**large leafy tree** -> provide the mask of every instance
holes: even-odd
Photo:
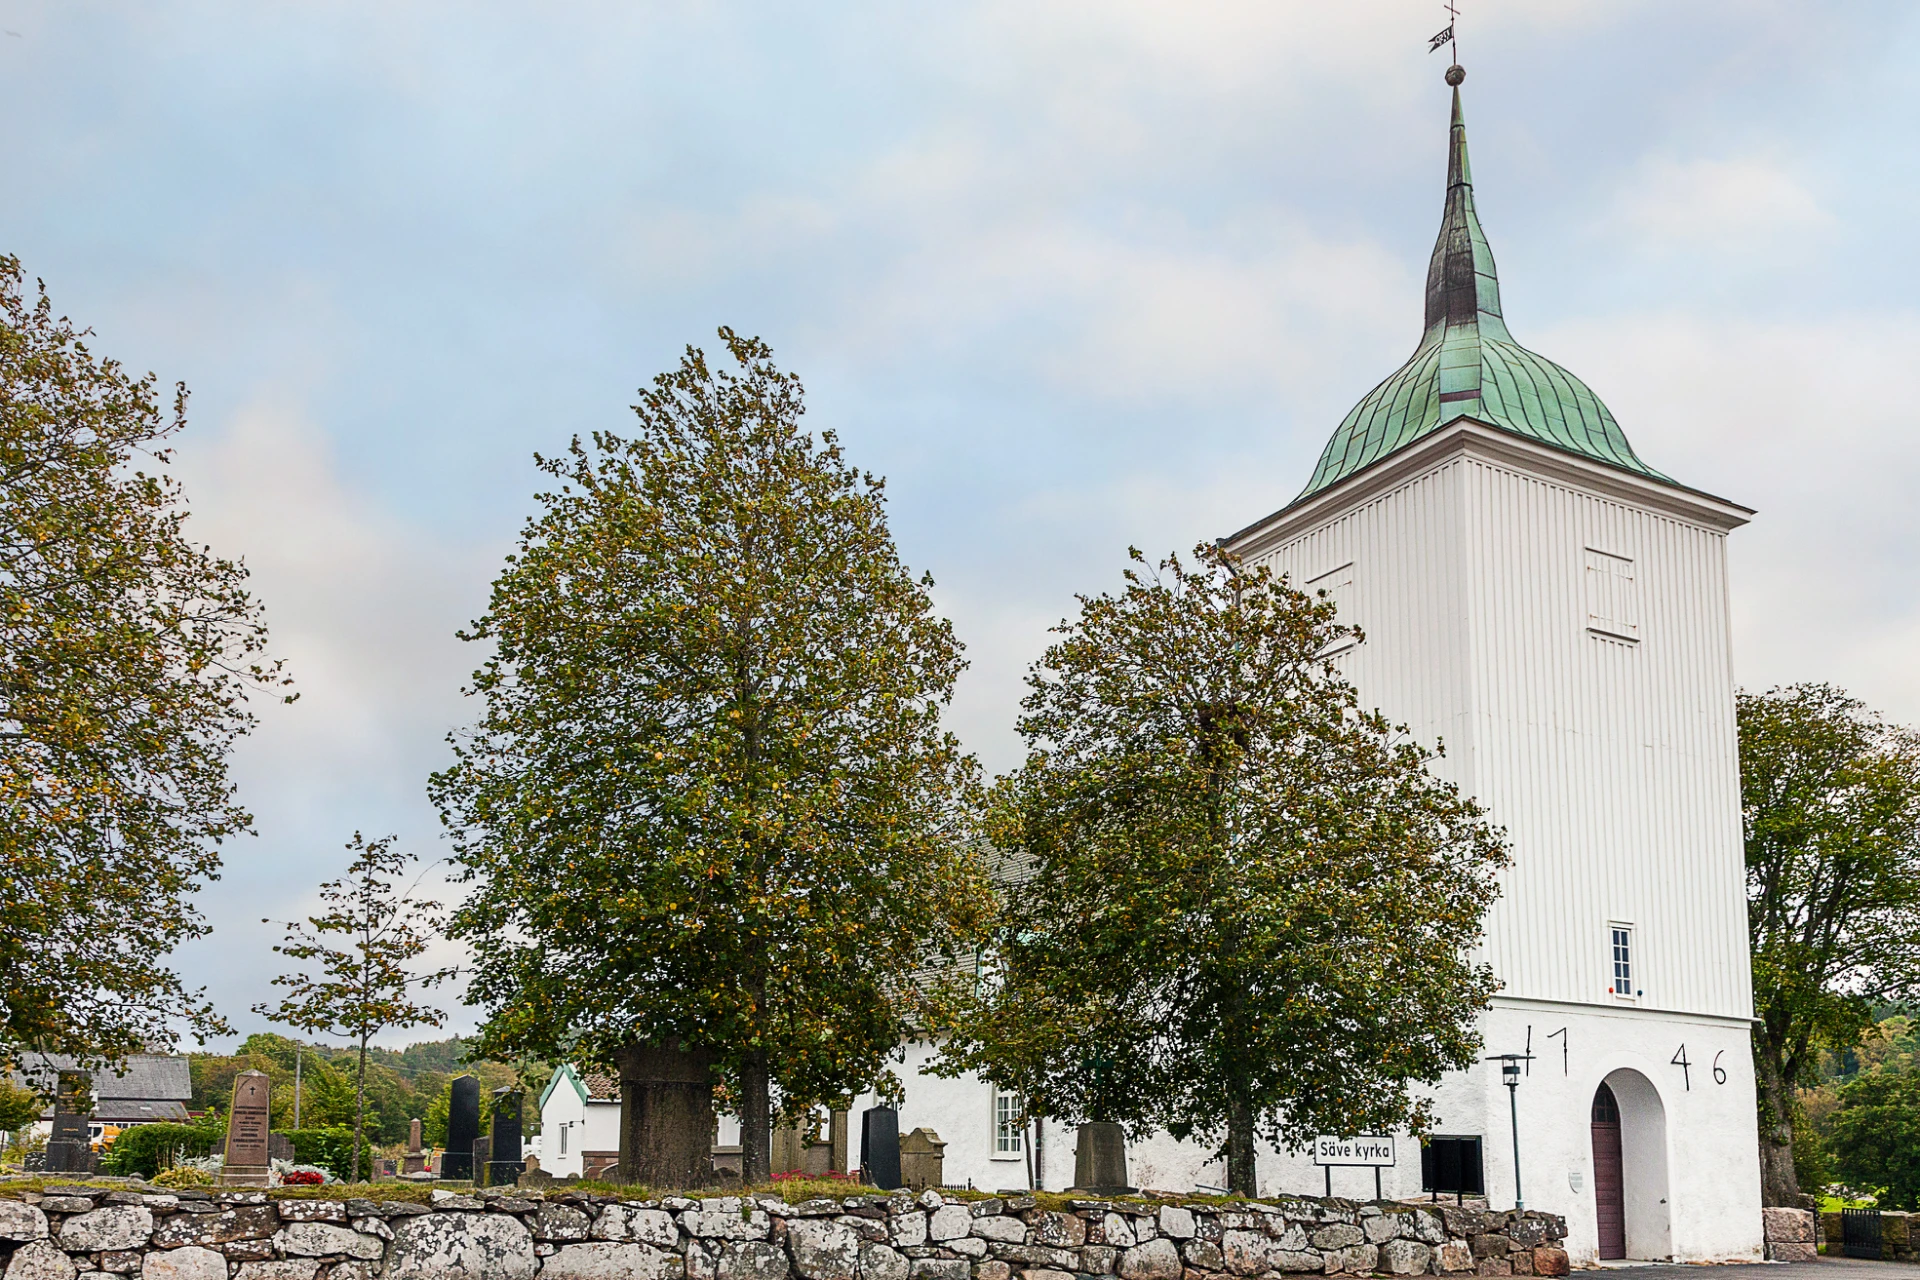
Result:
[[[1839,1108],[1831,1118],[1829,1139],[1833,1150],[1835,1174],[1848,1186],[1881,1191],[1880,1206],[1910,1211],[1920,1207],[1920,1072],[1882,1069],[1863,1074],[1839,1088]]]
[[[17,259],[0,256],[0,1060],[29,1048],[103,1064],[172,1040],[181,1025],[200,1035],[227,1029],[211,1007],[164,964],[176,944],[207,932],[191,895],[218,872],[220,845],[251,828],[228,775],[228,751],[254,724],[247,697],[285,685],[279,666],[265,659],[266,630],[242,565],[189,538],[183,493],[166,471],[171,439],[185,427],[185,388],[164,408],[153,375],[137,378],[89,350],[86,331],[55,315],[44,288],[29,293]]]
[[[1428,1104],[1412,1088],[1472,1062],[1479,1043],[1474,1021],[1497,985],[1488,967],[1469,961],[1506,849],[1477,806],[1427,771],[1433,753],[1361,704],[1326,652],[1346,634],[1330,601],[1311,598],[1216,547],[1201,545],[1191,563],[1169,557],[1152,572],[1136,550],[1121,593],[1087,598],[1031,674],[1020,729],[1030,748],[1025,765],[1000,785],[992,812],[995,845],[1032,866],[1032,878],[1006,899],[996,983],[954,1025],[944,1069],[975,1069],[1027,1095],[1031,1113],[1159,1127],[1223,1144],[1231,1190],[1256,1195],[1256,1138],[1303,1146],[1318,1132],[1350,1134],[1426,1125]]]
[[[347,846],[355,854],[344,877],[321,884],[319,894],[325,910],[302,921],[285,922],[286,940],[273,949],[300,966],[272,981],[290,992],[277,1004],[256,1004],[255,1012],[311,1032],[343,1036],[356,1043],[353,1108],[354,1142],[350,1179],[359,1180],[361,1146],[366,1124],[368,1048],[372,1037],[387,1029],[442,1024],[445,1014],[412,998],[413,991],[441,984],[457,972],[451,967],[418,971],[413,967],[435,939],[442,920],[439,903],[412,896],[419,879],[403,887],[399,882],[414,858],[394,847],[392,838],[367,840],[357,831]]]
[[[495,584],[489,611],[466,636],[493,648],[473,683],[484,710],[473,732],[453,739],[457,761],[431,784],[473,888],[452,928],[474,948],[473,997],[488,1006],[484,1051],[612,1062],[623,1079],[622,1161],[629,1176],[666,1184],[705,1174],[709,1085],[722,1085],[740,1110],[746,1180],[767,1176],[774,1094],[787,1104],[824,1100],[874,1083],[905,1026],[906,972],[928,952],[962,942],[982,896],[980,868],[961,837],[976,767],[939,722],[963,663],[960,644],[898,555],[887,527],[880,481],[849,466],[830,432],[816,438],[801,429],[802,387],[759,340],[720,330],[730,362],[713,366],[697,348],[641,393],[633,438],[602,433],[538,464],[557,481]],[[689,1086],[677,1120],[659,1115],[643,1090],[658,1079]]]
[[[1752,1038],[1758,1088],[1763,1195],[1769,1205],[1795,1205],[1801,1195],[1793,1159],[1795,1090],[1816,1082],[1822,1051],[1850,1049],[1872,1024],[1875,1005],[1920,993],[1920,734],[1886,723],[1858,700],[1827,684],[1801,684],[1738,697],[1741,778],[1756,1022]]]

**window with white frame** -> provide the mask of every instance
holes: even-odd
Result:
[[[1335,623],[1351,628],[1355,623],[1350,611],[1353,605],[1353,564],[1349,562],[1310,579],[1306,584],[1306,594],[1316,599],[1324,596],[1336,606]],[[1321,653],[1322,657],[1337,655],[1350,649],[1359,641],[1351,631],[1327,645]]]
[[[995,1086],[992,1100],[994,1135],[992,1155],[996,1159],[1013,1159],[1021,1157],[1024,1152],[1025,1127],[1023,1118],[1024,1102],[1018,1094],[1000,1089]]]
[[[1585,551],[1585,587],[1587,626],[1589,631],[1617,639],[1636,641],[1641,637],[1638,593],[1634,562],[1628,557],[1589,547]]]
[[[1610,943],[1611,991],[1616,999],[1631,999],[1635,997],[1635,958],[1633,952],[1633,928],[1630,924],[1614,922],[1609,925]]]
[[[559,1127],[559,1154],[565,1155],[568,1151],[569,1130],[573,1122],[563,1122]]]

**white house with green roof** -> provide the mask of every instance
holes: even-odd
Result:
[[[1519,345],[1506,325],[1492,253],[1478,221],[1456,74],[1444,214],[1426,282],[1424,329],[1413,355],[1343,418],[1299,496],[1226,540],[1235,551],[1331,598],[1366,637],[1334,656],[1365,699],[1446,751],[1435,770],[1480,799],[1511,838],[1513,861],[1489,915],[1483,953],[1505,985],[1483,1021],[1486,1053],[1522,1055],[1512,1121],[1499,1061],[1445,1080],[1435,1098],[1448,1154],[1478,1159],[1491,1206],[1525,1205],[1565,1215],[1574,1258],[1758,1259],[1762,1245],[1754,1090],[1748,1041],[1751,1001],[1725,542],[1753,512],[1665,476],[1642,461],[1601,399],[1569,371]],[[901,1129],[930,1123],[946,1141],[946,1181],[994,1187],[1024,1186],[1028,1147],[1037,1147],[1042,1185],[1063,1189],[1074,1174],[1071,1130],[1009,1131],[1006,1101],[984,1082],[909,1076]],[[1133,1182],[1178,1191],[1225,1181],[1221,1165],[1198,1147],[1161,1136],[1131,1145]],[[1262,1192],[1318,1192],[1328,1175],[1304,1154],[1261,1150]],[[1387,1196],[1417,1196],[1426,1186],[1419,1144],[1400,1134],[1397,1165],[1380,1173]],[[1373,1171],[1341,1168],[1331,1175],[1335,1194],[1372,1197]],[[909,1073],[929,1052],[909,1047]]]
[[[569,1175],[588,1177],[617,1160],[620,1116],[619,1082],[604,1073],[580,1070],[565,1062],[556,1067],[539,1100],[541,1131],[538,1153],[542,1169],[561,1179]]]

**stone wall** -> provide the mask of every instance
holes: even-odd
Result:
[[[1882,1260],[1911,1263],[1920,1262],[1920,1214],[1889,1210],[1881,1212]],[[1837,1256],[1843,1251],[1842,1215],[1836,1210],[1820,1216],[1820,1241],[1827,1253]],[[1769,1218],[1769,1256],[1772,1257],[1771,1222]],[[1771,1216],[1777,1211],[1769,1209],[1762,1212]]]
[[[1816,1216],[1809,1210],[1783,1207],[1762,1208],[1763,1231],[1767,1261],[1781,1262],[1809,1262],[1817,1259]]]
[[[569,1191],[544,1193],[505,1188],[474,1196],[435,1191],[433,1205],[365,1200],[271,1199],[263,1191],[153,1193],[66,1188],[0,1200],[0,1247],[5,1280],[72,1280],[83,1271],[164,1280],[571,1280],[1089,1280],[1276,1280],[1294,1273],[1487,1276],[1567,1274],[1563,1220],[1540,1213],[1491,1212],[1443,1204],[1284,1199],[1272,1203],[1070,1200],[1016,1196],[962,1200],[932,1192],[858,1195],[790,1204],[770,1197],[634,1200]]]

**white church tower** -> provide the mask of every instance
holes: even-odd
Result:
[[[1504,985],[1483,1025],[1487,1055],[1531,1053],[1512,1098],[1519,1129],[1518,1187],[1527,1206],[1566,1215],[1573,1258],[1733,1259],[1761,1256],[1760,1188],[1749,1036],[1751,1005],[1725,541],[1752,512],[1660,474],[1640,459],[1603,403],[1572,373],[1516,344],[1503,318],[1494,261],[1476,215],[1455,67],[1446,208],[1426,283],[1424,336],[1408,361],[1361,400],[1335,431],[1304,491],[1287,506],[1227,540],[1240,555],[1330,596],[1366,637],[1337,658],[1364,698],[1447,752],[1436,769],[1481,801],[1510,837],[1514,861],[1490,912],[1484,953]],[[1514,1143],[1500,1062],[1487,1062],[1440,1089],[1440,1134],[1476,1140],[1493,1206],[1515,1203]],[[1392,1189],[1406,1195],[1416,1171],[1404,1155]]]

